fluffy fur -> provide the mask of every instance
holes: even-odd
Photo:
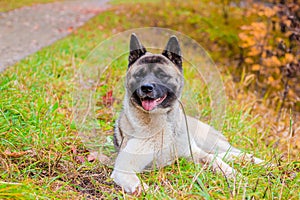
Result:
[[[145,184],[142,186],[140,181],[136,174],[146,169],[150,169],[154,167],[162,167],[170,164],[179,157],[184,157],[192,160],[196,163],[208,163],[212,165],[213,170],[222,172],[226,176],[231,177],[236,175],[236,171],[223,161],[228,160],[241,155],[241,151],[231,146],[222,134],[203,122],[189,116],[185,116],[180,106],[179,100],[181,95],[184,81],[182,71],[182,62],[180,46],[176,37],[172,36],[169,40],[164,51],[160,54],[154,54],[147,52],[136,36],[132,33],[130,44],[129,64],[126,79],[126,92],[123,104],[123,109],[116,123],[114,139],[115,147],[119,151],[111,177],[114,179],[115,183],[124,188],[127,193],[137,193],[141,192],[142,188],[148,188]],[[256,163],[263,161],[250,155],[245,155]]]

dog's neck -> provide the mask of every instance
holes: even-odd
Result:
[[[152,135],[161,131],[174,130],[176,129],[176,120],[181,120],[177,117],[182,115],[181,110],[179,107],[179,103],[177,102],[173,104],[173,107],[163,111],[164,110],[159,110],[152,112],[146,112],[132,104],[133,103],[129,101],[129,102],[124,103],[124,113],[129,123],[134,130],[135,134],[144,136],[148,135]],[[148,127],[152,127],[151,131]],[[125,106],[128,105],[131,104],[131,106]],[[175,131],[170,131],[173,132]]]

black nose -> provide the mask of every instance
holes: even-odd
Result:
[[[154,85],[152,84],[147,84],[149,83],[142,85],[141,88],[142,92],[146,93],[147,94],[152,92],[154,88]]]

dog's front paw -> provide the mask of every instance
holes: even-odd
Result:
[[[221,170],[224,175],[225,176],[227,177],[225,178],[234,179],[240,177],[242,177],[242,174],[241,174],[234,169],[233,168],[229,168],[227,169],[223,170],[225,171]]]
[[[121,186],[125,191],[125,192],[136,195],[140,195],[143,190],[147,190],[149,188],[148,185],[145,184],[141,185],[141,183],[136,174],[135,173],[123,172],[115,170],[112,173],[111,177],[117,185]]]
[[[132,194],[136,196],[137,196],[141,195],[142,191],[146,191],[150,188],[149,187],[147,184],[143,183],[142,182],[142,186],[141,183],[135,190]]]

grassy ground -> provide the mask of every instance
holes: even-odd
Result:
[[[72,95],[74,88],[76,72],[88,54],[99,42],[113,34],[130,28],[142,26],[149,26],[156,22],[147,17],[141,18],[143,4],[117,6],[97,16],[72,35],[29,57],[0,74],[0,164],[0,198],[31,199],[77,199],[98,197],[107,198],[133,198],[129,195],[125,194],[115,185],[109,177],[112,168],[104,166],[96,161],[88,162],[89,152],[79,138],[72,122],[74,116]],[[271,143],[267,143],[265,138],[271,134],[267,126],[256,128],[256,126],[267,119],[251,114],[253,109],[247,102],[242,104],[229,100],[223,131],[233,145],[259,157],[272,162],[275,166],[266,168],[240,160],[233,164],[244,176],[236,180],[227,180],[220,174],[215,174],[209,170],[204,170],[199,166],[195,166],[182,158],[171,166],[158,170],[141,174],[142,179],[150,186],[150,190],[142,197],[148,198],[165,199],[175,198],[184,199],[196,198],[211,199],[253,199],[299,199],[300,184],[298,155],[290,151],[282,152]],[[104,110],[99,121],[111,135],[113,124],[113,112]],[[164,15],[164,8],[155,3],[148,4],[147,8],[152,6],[160,15]],[[231,82],[228,73],[223,73],[225,82]],[[124,58],[120,58],[115,64],[124,65]],[[173,17],[161,16],[164,22]],[[217,58],[221,55],[217,53],[212,56]],[[216,8],[206,8],[206,12]],[[203,34],[209,34],[209,28]],[[114,76],[123,76],[115,72]],[[206,40],[204,44],[210,42]]]
[[[0,12],[4,12],[19,8],[25,6],[30,6],[39,3],[47,3],[56,1],[60,1],[58,0],[20,0],[0,0]]]

